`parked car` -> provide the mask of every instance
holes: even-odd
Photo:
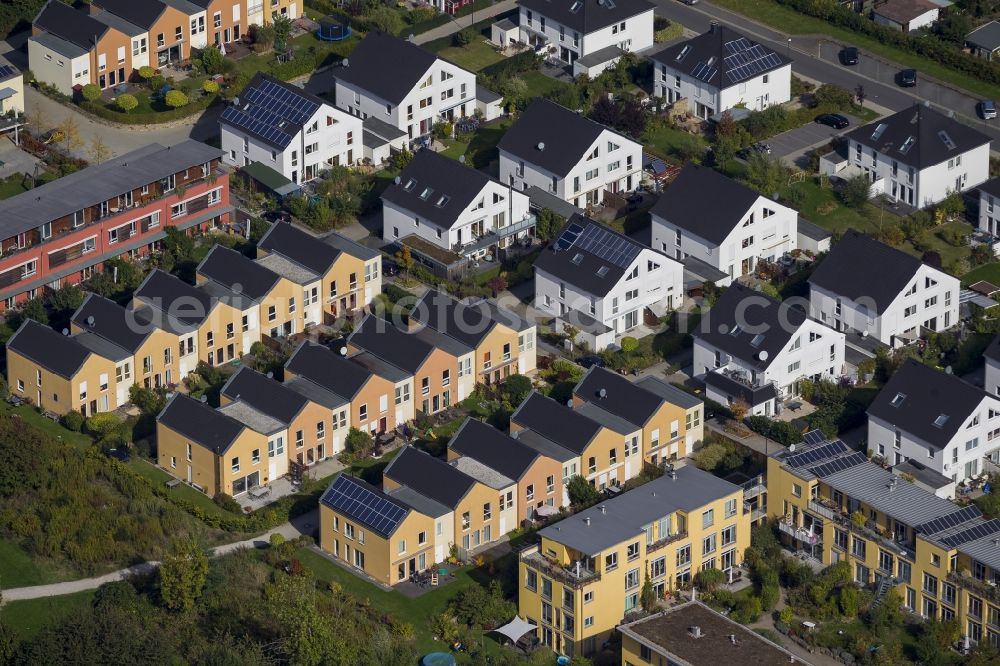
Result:
[[[594,367],[605,367],[605,362],[600,356],[594,355],[580,357],[576,360],[577,364],[587,369]]]
[[[850,125],[849,119],[841,114],[831,113],[826,113],[818,115],[815,119],[815,122],[829,126],[838,129],[844,129]]]
[[[997,116],[997,109],[995,101],[991,100],[984,100],[979,103],[979,112],[981,117],[985,120],[995,119]]]
[[[915,87],[917,84],[917,73],[915,69],[904,69],[898,75],[898,84],[902,87]]]
[[[840,58],[843,65],[850,66],[858,65],[860,53],[857,47],[846,47],[840,51]]]
[[[699,0],[682,0],[680,1],[684,4],[691,6],[698,4]]]

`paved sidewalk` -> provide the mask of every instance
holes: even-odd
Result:
[[[515,0],[503,0],[488,8],[474,12],[474,13],[453,19],[448,23],[416,36],[414,41],[418,44],[423,44],[452,34],[470,26],[475,22],[483,21],[516,8]]]
[[[123,580],[133,575],[149,574],[159,566],[160,562],[152,561],[138,564],[100,576],[45,585],[7,589],[2,590],[2,603],[66,595],[83,591],[96,589],[104,584]],[[272,534],[280,534],[289,540],[304,535],[310,536],[317,530],[319,517],[318,510],[313,510],[262,534],[252,538],[218,546],[210,550],[212,557],[226,555],[243,548],[262,548],[267,546]]]

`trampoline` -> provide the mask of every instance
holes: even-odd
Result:
[[[334,20],[330,17],[326,17],[320,21],[320,26],[317,30],[316,34],[319,39],[323,41],[333,42],[342,41],[350,37],[352,33],[350,26],[346,25]]]
[[[436,652],[425,655],[421,661],[421,666],[456,666],[456,659],[450,654],[441,652]]]

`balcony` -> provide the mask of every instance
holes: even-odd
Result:
[[[685,531],[670,535],[665,538],[658,540],[647,546],[647,554],[663,548],[670,544],[688,537],[688,533]]]
[[[536,226],[537,220],[534,214],[529,213],[522,219],[513,223],[484,233],[473,238],[470,242],[462,244],[456,243],[453,247],[453,251],[459,254],[472,254],[497,245],[503,239],[528,230]]]
[[[566,567],[543,556],[538,550],[537,544],[520,552],[520,559],[529,566],[573,589],[580,589],[593,582],[599,581],[601,577],[599,573],[578,563],[571,567]]]
[[[797,527],[781,519],[778,523],[779,531],[783,532],[791,536],[795,539],[811,545],[819,544],[822,540],[822,534],[812,533],[807,529],[803,527]]]
[[[742,484],[744,500],[748,500],[759,496],[767,492],[766,484],[764,482],[763,475],[758,475],[758,476]]]
[[[837,505],[830,501],[822,498],[810,500],[808,504],[808,509],[814,513],[827,519],[838,522],[841,518],[841,514]]]
[[[952,571],[947,575],[948,580],[953,582],[976,595],[985,598],[994,603],[1000,603],[1000,588],[997,584],[987,580],[981,580],[970,575],[966,575],[957,571]]]
[[[873,541],[898,555],[911,561],[915,561],[915,549],[904,543],[883,534],[875,523],[870,520],[866,521],[865,527],[858,527],[847,514],[839,514],[834,517],[834,521],[854,533],[862,537]]]

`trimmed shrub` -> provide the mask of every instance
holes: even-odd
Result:
[[[86,419],[86,431],[100,440],[114,433],[122,424],[121,420],[113,413],[109,412],[103,412],[94,415]]]
[[[134,95],[126,93],[119,96],[116,100],[116,104],[123,112],[128,113],[138,107],[138,100]]]
[[[626,336],[622,338],[620,345],[623,352],[628,353],[635,351],[638,348],[639,344],[638,340],[634,337],[630,336]]]
[[[225,510],[236,514],[240,514],[242,510],[241,506],[232,496],[225,493],[217,493],[213,498],[214,503],[221,508]]]
[[[164,101],[166,105],[174,109],[177,109],[186,106],[189,102],[188,96],[179,90],[171,90],[164,96]]]
[[[207,80],[203,82],[202,88],[204,92],[211,94],[215,94],[219,92],[220,88],[219,84],[213,80]]]
[[[90,83],[83,86],[81,90],[81,94],[86,101],[94,101],[100,98],[102,91],[98,85]]]
[[[273,533],[269,538],[269,542],[272,547],[277,547],[283,545],[285,542],[285,538],[282,534],[278,533]]]
[[[74,432],[78,432],[82,429],[84,422],[84,418],[80,412],[74,410],[74,411],[69,412],[62,417],[62,422],[65,427]]]

